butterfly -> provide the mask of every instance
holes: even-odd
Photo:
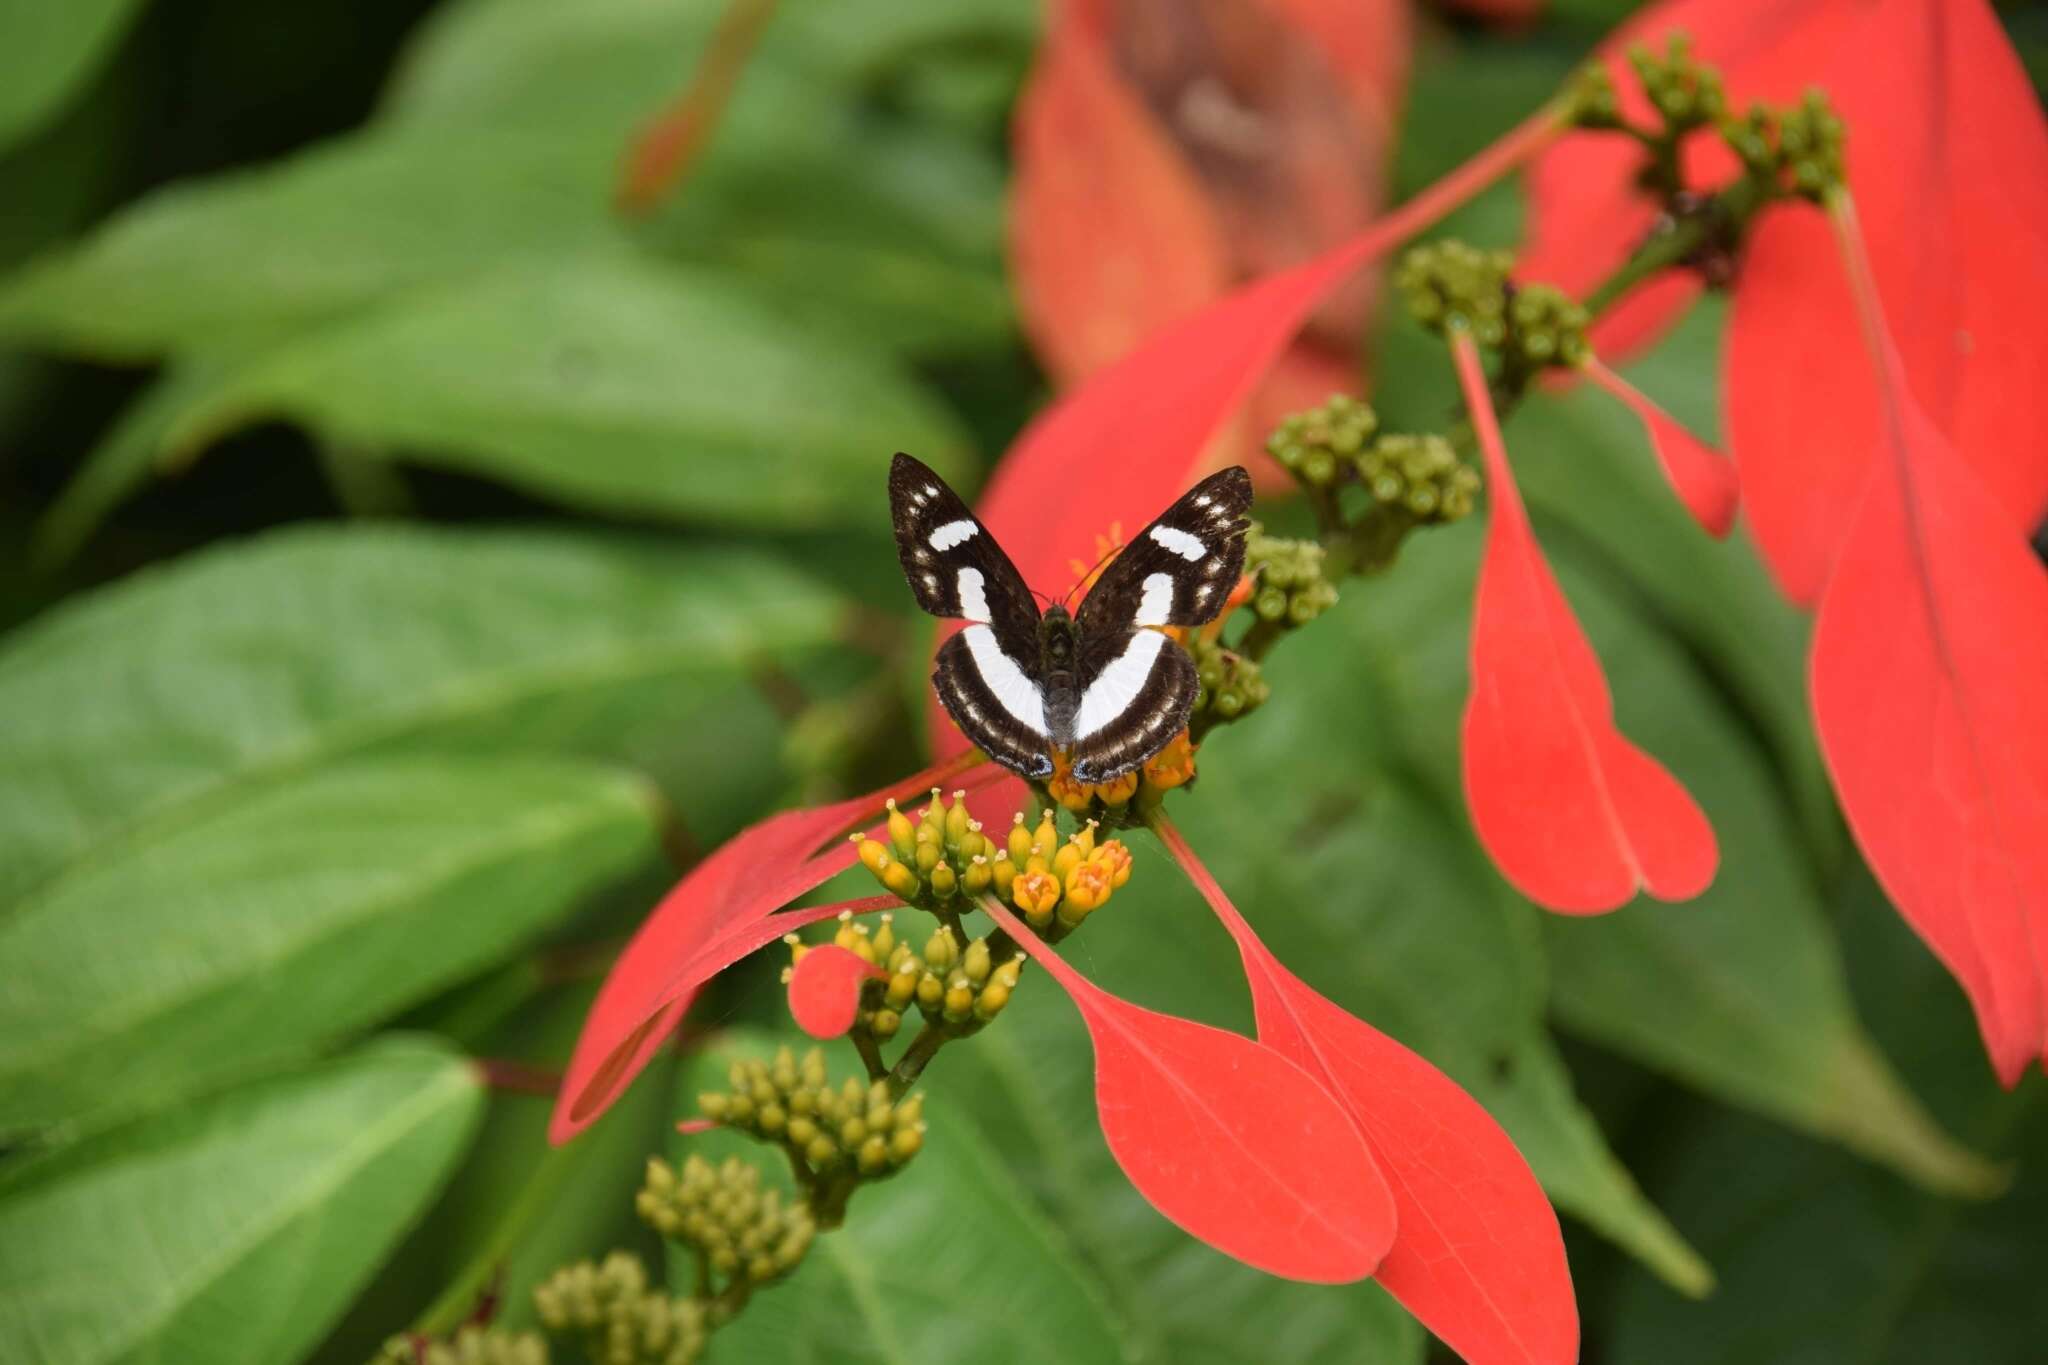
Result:
[[[932,679],[939,700],[964,733],[995,762],[1035,781],[1054,775],[1056,753],[1065,754],[1075,781],[1097,785],[1141,766],[1187,726],[1199,685],[1195,662],[1161,627],[1202,625],[1217,617],[1242,573],[1252,485],[1244,467],[1226,468],[1193,486],[1117,554],[1072,615],[1064,602],[1050,603],[1042,615],[1009,557],[956,493],[924,463],[898,452],[889,475],[890,503],[901,565],[919,606],[933,615],[969,623],[939,650]]]

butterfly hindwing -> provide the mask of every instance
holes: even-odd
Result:
[[[932,680],[941,703],[960,729],[995,762],[1028,777],[1041,780],[1054,772],[1043,688],[1025,666],[1001,649],[991,626],[973,623],[951,638],[939,649]]]
[[[1144,763],[1187,724],[1199,684],[1193,660],[1159,627],[1204,625],[1219,614],[1242,573],[1252,484],[1244,468],[1233,467],[1212,475],[1187,492],[1119,552],[1085,599],[1077,616],[1080,648],[1072,754],[1075,778],[1089,784],[1109,780]]]
[[[1024,580],[1000,546],[959,497],[935,472],[909,455],[897,453],[890,468],[889,489],[894,530],[902,568],[920,607],[933,615],[989,624],[1013,658],[1024,664],[1035,660],[1039,614]]]

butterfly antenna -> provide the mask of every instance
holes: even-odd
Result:
[[[1073,586],[1061,600],[1061,607],[1071,609],[1071,600],[1073,593],[1083,585],[1089,583],[1108,561],[1123,549],[1124,545],[1111,545]]]

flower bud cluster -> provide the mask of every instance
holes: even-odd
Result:
[[[1533,369],[1551,366],[1576,367],[1591,355],[1586,333],[1591,319],[1585,306],[1553,286],[1539,283],[1518,286],[1513,290],[1508,309],[1508,337],[1506,343],[1526,368]]]
[[[770,1062],[744,1058],[731,1065],[728,1091],[702,1093],[698,1098],[700,1112],[708,1119],[784,1146],[811,1176],[849,1171],[864,1177],[881,1177],[901,1168],[922,1149],[925,1127],[920,1094],[893,1101],[885,1081],[866,1084],[850,1077],[839,1087],[830,1085],[822,1053],[814,1048],[799,1063],[785,1047]],[[782,1215],[791,1220],[801,1211],[807,1225],[809,1212],[791,1208]]]
[[[1034,828],[1018,813],[1007,838],[1006,871],[998,883],[998,893],[1015,906],[1031,927],[1055,942],[1073,930],[1130,880],[1131,854],[1122,842],[1113,838],[1097,841],[1098,822],[1091,820],[1061,844],[1049,809]],[[1186,761],[1192,766],[1191,748]]]
[[[576,1333],[593,1365],[692,1365],[703,1353],[707,1332],[706,1306],[696,1299],[675,1297],[650,1287],[645,1267],[635,1255],[614,1251],[601,1265],[585,1260],[564,1268],[533,1290],[536,1310],[543,1327],[552,1333]]]
[[[971,818],[961,790],[953,793],[950,803],[933,787],[929,803],[915,819],[898,808],[893,799],[887,804],[886,841],[854,835],[860,859],[886,890],[908,903],[925,909],[956,910],[995,884],[997,866],[1004,856],[1002,847],[983,833],[981,823]]]
[[[1192,729],[1204,734],[1216,724],[1239,719],[1256,710],[1270,698],[1271,686],[1264,678],[1260,664],[1248,656],[1214,642],[1202,641],[1191,647],[1201,687],[1195,706]]]
[[[1508,276],[1513,261],[1510,252],[1482,250],[1455,239],[1419,245],[1406,253],[1395,271],[1395,283],[1413,317],[1424,326],[1445,333],[1460,329],[1468,331],[1483,345],[1497,348],[1508,338]]]
[[[1616,86],[1604,61],[1594,60],[1582,65],[1568,81],[1563,92],[1562,117],[1567,126],[1587,130],[1615,130],[1624,127]]]
[[[970,941],[962,950],[951,926],[941,926],[921,951],[906,943],[897,944],[884,963],[889,978],[878,987],[885,1008],[899,1013],[914,1005],[928,1022],[962,1034],[995,1017],[1008,1004],[1021,977],[1023,957],[1012,952],[998,965],[987,937]]]
[[[1271,537],[1255,526],[1246,541],[1246,565],[1257,581],[1251,604],[1258,618],[1298,627],[1312,620],[1337,602],[1337,592],[1324,573],[1325,548],[1316,541]]]
[[[1642,44],[1631,47],[1626,56],[1647,97],[1663,119],[1668,134],[1675,136],[1717,123],[1727,113],[1726,93],[1718,70],[1697,61],[1691,53],[1689,38],[1682,33],[1673,33],[1662,56]]]
[[[1320,405],[1285,417],[1269,437],[1265,448],[1277,462],[1307,484],[1320,488],[1334,486],[1347,472],[1347,468],[1363,458],[1378,428],[1378,416],[1368,404],[1339,392]]]
[[[802,1202],[786,1203],[780,1190],[761,1190],[758,1170],[734,1157],[716,1165],[692,1154],[679,1172],[659,1158],[651,1158],[634,1206],[641,1219],[665,1238],[699,1248],[714,1272],[727,1280],[743,1277],[758,1286],[793,1270],[808,1249],[817,1230],[810,1209]]]
[[[535,1333],[517,1333],[474,1325],[462,1327],[450,1341],[438,1341],[399,1336],[388,1339],[371,1365],[549,1365],[550,1356],[545,1341]]]
[[[1741,117],[1722,120],[1721,135],[1750,172],[1785,191],[1815,201],[1842,183],[1846,174],[1844,156],[1845,128],[1823,91],[1809,91],[1799,104],[1784,109],[1755,104]]]
[[[1420,524],[1453,522],[1471,514],[1482,483],[1477,472],[1459,457],[1448,441],[1440,436],[1397,433],[1385,435],[1376,444],[1368,467],[1366,485],[1381,508],[1396,510]]]

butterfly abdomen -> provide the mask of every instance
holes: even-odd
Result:
[[[1074,736],[1074,721],[1079,706],[1078,665],[1079,640],[1075,622],[1063,606],[1056,604],[1048,608],[1040,623],[1040,647],[1045,713],[1050,739],[1054,747],[1063,749],[1071,746]]]

